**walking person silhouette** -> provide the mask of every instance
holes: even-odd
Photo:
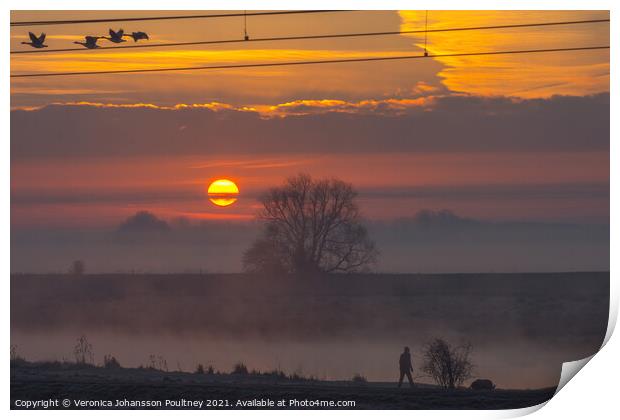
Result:
[[[405,376],[407,376],[409,383],[413,389],[414,385],[411,372],[413,371],[410,350],[408,346],[404,347],[404,352],[400,356],[399,361],[400,375],[398,385],[399,389],[402,386],[403,380]]]

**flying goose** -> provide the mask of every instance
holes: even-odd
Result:
[[[134,38],[133,39],[135,43],[136,42],[139,40],[144,39],[149,40],[149,37],[147,33],[140,31],[136,32],[132,32],[131,34],[124,35],[122,36]]]
[[[124,30],[123,29],[119,29],[119,30],[115,32],[114,30],[110,29],[109,30],[110,37],[100,37],[115,43],[127,42],[123,38],[124,34]]]
[[[41,33],[41,34],[38,38],[34,33],[30,32],[29,31],[29,36],[31,40],[31,42],[21,42],[21,44],[31,45],[32,47],[37,48],[42,48],[47,47],[49,46],[43,44],[45,40],[46,35],[45,33]]]
[[[101,48],[99,47],[101,46],[97,45],[97,42],[100,37],[92,36],[85,36],[85,42],[74,41],[75,44],[79,44],[89,49]]]

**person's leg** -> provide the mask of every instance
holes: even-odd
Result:
[[[398,384],[399,389],[402,385],[402,383],[404,378],[405,372],[401,371],[400,374],[399,382],[398,383]]]
[[[407,377],[411,387],[414,387],[414,383],[412,377],[412,375],[410,371],[409,371],[407,372],[406,373]]]

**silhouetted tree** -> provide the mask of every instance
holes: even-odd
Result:
[[[74,260],[70,268],[70,274],[77,275],[83,275],[85,272],[85,263],[81,260]]]
[[[309,175],[301,174],[287,180],[283,186],[270,189],[261,199],[263,208],[257,216],[266,223],[264,229],[259,237],[243,256],[244,271],[253,272],[309,273],[316,272],[352,272],[366,269],[375,262],[378,254],[373,241],[369,239],[366,229],[363,225],[359,209],[355,201],[356,193],[353,189],[352,185],[336,179],[313,180]]]
[[[85,365],[86,364],[93,364],[94,358],[93,348],[91,344],[87,340],[86,336],[83,335],[77,339],[77,343],[74,348],[74,353],[75,359],[77,364]]]
[[[154,370],[166,371],[167,373],[168,369],[167,360],[160,355],[158,356],[152,354],[150,355],[149,356],[149,361],[148,368]]]
[[[237,362],[233,367],[232,374],[247,375],[249,374],[249,372],[245,364],[241,362]]]
[[[16,366],[25,362],[25,359],[19,355],[16,345],[11,345],[10,348],[10,362],[11,366]]]
[[[111,369],[120,369],[121,367],[120,362],[113,356],[109,354],[110,355],[104,355],[104,368]]]
[[[470,360],[471,348],[471,344],[467,344],[460,346],[452,346],[443,339],[437,338],[425,346],[423,356],[424,360],[422,370],[433,378],[441,387],[452,389],[460,385],[467,379],[471,377],[473,366]]]

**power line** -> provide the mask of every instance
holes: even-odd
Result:
[[[591,46],[589,47],[551,48],[544,49],[499,51],[464,53],[456,53],[425,55],[413,55],[382,57],[373,57],[346,59],[318,60],[286,62],[248,64],[221,65],[209,66],[185,67],[146,69],[118,70],[110,70],[86,72],[70,72],[42,73],[10,75],[11,78],[41,77],[60,76],[89,75],[119,74],[160,72],[181,71],[204,70],[232,69],[247,68],[274,67],[305,65],[367,62],[395,60],[452,57],[479,56],[516,54],[561,52],[580,51],[609,49],[609,46]]]
[[[425,15],[425,26],[424,35],[425,33],[424,40],[424,55],[428,55],[427,45],[428,31],[428,10],[426,10]]]
[[[184,15],[166,16],[137,17],[121,18],[92,19],[70,20],[31,21],[23,21],[11,22],[10,26],[27,26],[56,25],[81,24],[90,23],[118,22],[139,21],[169,20],[184,19],[200,19],[217,18],[240,17],[244,16],[244,13],[231,13],[227,14]],[[245,14],[245,16],[269,16],[318,13],[331,13],[350,12],[353,10],[294,10],[292,11],[281,11],[259,12],[253,12]]]
[[[204,45],[237,43],[250,42],[286,41],[295,40],[324,39],[334,38],[365,37],[425,33],[467,31],[536,27],[568,25],[602,23],[611,21],[608,19],[595,19],[593,20],[565,21],[503,25],[468,27],[432,29],[426,30],[416,30],[354,33],[294,36],[275,37],[240,39],[201,41],[169,43],[101,47],[93,50],[82,48],[53,49],[49,50],[42,49],[17,51],[9,52],[13,54],[50,53],[59,52],[82,51],[94,51],[110,49],[151,48],[181,46]]]

